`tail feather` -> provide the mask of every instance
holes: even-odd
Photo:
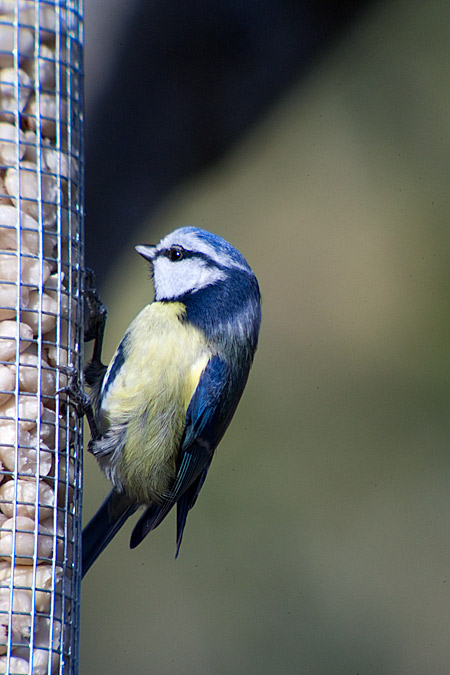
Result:
[[[175,503],[167,501],[162,504],[163,505],[155,503],[148,507],[136,524],[131,535],[130,546],[132,549],[139,545],[149,532],[158,526],[166,516]]]
[[[117,533],[126,521],[137,509],[137,505],[126,496],[113,490],[108,496],[100,508],[84,529],[82,535],[82,578],[84,576],[98,557]]]

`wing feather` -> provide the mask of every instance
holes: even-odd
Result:
[[[132,548],[138,545],[150,531],[157,527],[176,503],[178,503],[177,526],[177,554],[179,549],[188,512],[194,504],[205,479],[216,447],[221,438],[234,411],[234,407],[227,414],[227,406],[224,397],[229,387],[229,372],[226,362],[218,356],[214,356],[208,362],[200,378],[187,410],[185,431],[179,455],[179,465],[174,483],[170,491],[164,498],[162,504],[152,504],[140,518],[133,531],[130,543]]]

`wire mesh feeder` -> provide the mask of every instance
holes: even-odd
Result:
[[[83,217],[82,110],[82,0],[0,0],[0,673],[77,673],[80,572],[80,532],[82,428],[61,390],[66,382],[67,365],[79,371],[82,361],[82,223]]]

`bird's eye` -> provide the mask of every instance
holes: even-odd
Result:
[[[168,249],[166,254],[168,258],[171,262],[176,262],[182,260],[184,257],[185,250],[180,246],[172,246],[172,247]]]

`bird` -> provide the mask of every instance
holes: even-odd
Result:
[[[146,508],[131,532],[130,547],[134,548],[161,523],[173,507],[177,505],[176,528],[176,558],[179,552],[188,513],[194,505],[205,480],[215,451],[232,419],[246,384],[257,346],[261,321],[261,295],[257,279],[243,255],[222,237],[197,227],[183,225],[166,236],[156,245],[139,245],[134,248],[149,264],[154,286],[154,300],[145,306],[129,326],[108,367],[101,362],[101,347],[106,311],[97,316],[98,343],[94,343],[93,357],[84,371],[92,405],[90,418],[91,438],[88,448],[113,487],[108,497],[82,533],[82,572],[83,576],[129,517],[141,507]]]

